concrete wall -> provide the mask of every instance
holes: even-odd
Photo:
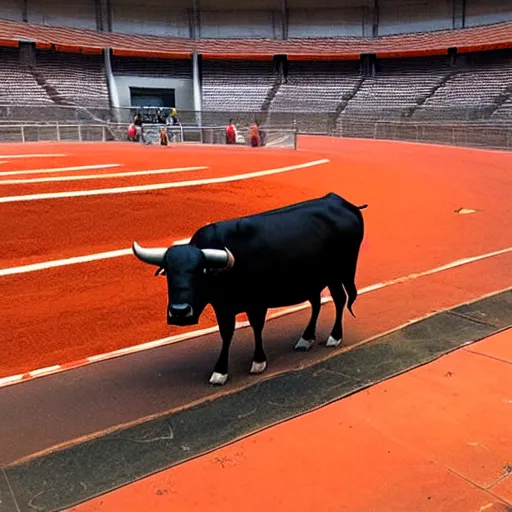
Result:
[[[0,0],[0,18],[2,18],[17,21],[23,21],[22,12],[23,14],[23,0]]]
[[[379,19],[379,35],[384,35],[427,31],[445,29],[451,29],[453,26],[453,0],[383,0],[380,2]]]
[[[52,26],[64,26],[94,30],[97,28],[96,23],[96,10],[94,0],[76,0],[65,2],[58,0],[27,0],[27,21],[30,23],[47,25]],[[0,0],[1,4],[6,0]]]
[[[125,107],[130,106],[130,87],[167,89],[175,89],[176,108],[179,110],[194,110],[193,95],[193,85],[192,80],[184,79],[152,78],[118,76],[114,77],[117,86],[119,98],[120,106]]]
[[[201,11],[200,16],[200,36],[206,38],[273,38],[280,37],[282,30],[282,19],[280,11],[264,10],[255,10],[249,11]]]
[[[189,18],[187,8],[191,7],[191,3],[187,0],[176,0],[171,3],[166,0],[148,0],[144,1],[134,0],[110,0],[112,9],[112,30],[117,32],[130,33],[137,33],[151,35],[164,35],[178,37],[190,37]]]
[[[200,36],[209,38],[230,37],[257,37],[280,38],[282,29],[282,0],[245,0],[241,11],[232,0],[148,0],[110,0],[113,30],[118,32],[190,37],[194,2],[199,10]],[[289,37],[356,36],[368,35],[373,0],[286,0],[289,13]],[[462,26],[462,10],[463,0],[380,0],[379,35],[446,29]],[[25,3],[28,22],[53,26],[66,26],[96,30],[96,0],[73,0],[66,3],[59,0],[0,0],[0,18],[22,21]],[[466,27],[512,20],[512,0],[466,0],[465,19]]]
[[[360,36],[367,35],[364,30],[365,20],[365,9],[361,7],[347,8],[296,9],[289,10],[289,21],[288,34],[289,38],[320,37],[353,36]]]
[[[467,0],[466,5],[466,27],[495,23],[505,21],[512,21],[512,0]]]

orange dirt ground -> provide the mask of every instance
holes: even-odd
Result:
[[[0,269],[127,248],[134,239],[145,245],[168,245],[174,240],[186,238],[206,222],[252,213],[336,191],[356,204],[369,203],[365,211],[366,237],[361,253],[357,281],[360,287],[436,267],[461,258],[483,254],[512,246],[512,202],[510,198],[512,155],[508,153],[376,141],[336,140],[320,137],[301,137],[298,151],[265,149],[183,146],[164,148],[121,143],[91,144],[47,144],[1,145],[0,180],[95,174],[207,165],[209,169],[182,173],[82,181],[20,184],[0,184],[0,197],[73,190],[84,190],[217,177],[282,167],[328,158],[329,164],[243,181],[106,196],[0,203],[0,232],[4,235]],[[166,282],[130,255],[117,258],[1,277],[2,291],[0,302],[3,355],[0,365],[0,377],[75,360],[184,332],[165,325]],[[466,270],[451,271],[450,294],[466,301],[511,284],[505,270],[511,266],[509,254],[479,264],[483,270],[477,283],[472,272],[463,285],[455,280]],[[421,314],[446,306],[442,277],[429,295],[429,309]],[[121,163],[118,168],[47,173],[48,168],[100,164]],[[14,159],[9,161],[8,155],[35,153],[65,153],[65,157]],[[215,324],[209,309],[195,330]],[[1,177],[4,172],[37,169],[41,173]],[[454,212],[461,207],[477,209],[474,215],[459,215]],[[413,315],[404,301],[405,316]],[[495,277],[486,282],[486,273]]]
[[[512,504],[511,446],[512,430],[510,419],[512,375],[512,330],[510,329],[485,340],[454,352],[432,363],[389,380],[316,411],[273,427],[191,461],[159,473],[70,509],[75,512],[197,511],[257,511],[266,510],[293,511],[408,512],[412,511],[461,512],[475,511],[506,512]]]

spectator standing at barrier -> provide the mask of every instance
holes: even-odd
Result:
[[[169,145],[169,141],[167,132],[165,128],[161,126],[160,131],[160,135],[159,137],[160,141],[160,145],[164,146],[168,146]]]
[[[133,123],[136,131],[136,140],[141,142],[145,141],[144,140],[142,122],[141,114],[137,113],[134,118],[134,119]]]
[[[230,119],[229,122],[228,126],[226,128],[226,132],[225,136],[226,140],[226,144],[235,144],[236,142],[236,132],[235,127],[233,123],[233,119]]]
[[[171,127],[181,125],[180,120],[177,115],[177,111],[176,108],[172,108],[170,114],[167,119],[166,121],[167,127],[167,132],[169,141],[173,142],[175,141],[175,137]]]
[[[136,134],[137,134],[134,123],[132,122],[129,126],[127,132],[127,136],[129,141],[134,142],[136,141]]]
[[[260,136],[259,123],[256,119],[255,122],[251,125],[250,130],[250,143],[252,147],[256,147],[260,146],[261,142]]]

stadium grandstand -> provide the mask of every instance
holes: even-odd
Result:
[[[512,0],[135,0],[0,0],[0,287],[0,512],[512,512],[512,421],[512,340]]]
[[[164,0],[155,0],[145,5],[127,0],[83,0],[64,6],[52,0],[16,2],[12,0],[0,6],[0,63],[3,79],[0,85],[1,140],[99,138],[124,138],[127,124],[139,110],[146,125],[161,125],[171,108],[178,109],[182,140],[194,131],[222,129],[231,117],[242,129],[257,119],[269,128],[339,136],[396,139],[503,148],[512,148],[512,4],[506,0],[370,0],[322,1],[318,6],[303,0],[248,0],[240,10],[221,0],[179,0],[169,8]]]

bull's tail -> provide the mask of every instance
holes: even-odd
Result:
[[[350,282],[344,281],[343,284],[345,289],[348,296],[347,308],[353,317],[355,318],[355,314],[352,310],[352,306],[354,303],[358,295],[357,289],[354,282]]]
[[[355,276],[357,267],[357,263],[359,252],[359,247],[357,247],[349,257],[346,262],[346,269],[342,281],[344,287],[348,297],[347,308],[353,317],[355,318],[355,315],[352,310],[352,306],[357,298],[358,294],[357,288],[355,282]]]

